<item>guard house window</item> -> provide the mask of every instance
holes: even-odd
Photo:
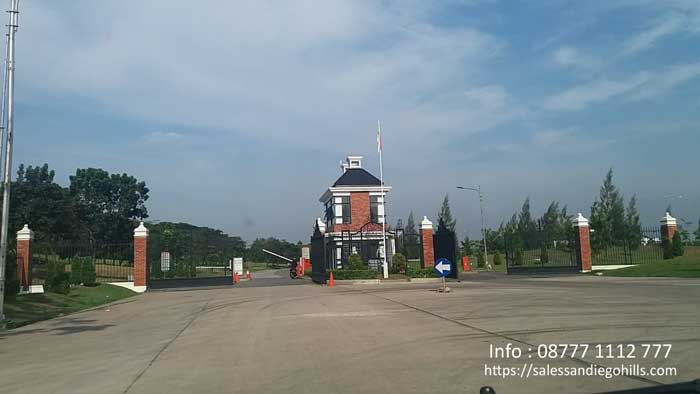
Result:
[[[342,197],[335,197],[335,219],[337,224],[347,224],[351,223],[351,217],[350,196],[344,196]]]
[[[325,220],[327,228],[331,228],[333,221],[334,218],[332,206],[332,200],[329,200],[325,205]]]
[[[379,208],[382,201],[381,197],[379,196],[370,196],[370,221],[373,223],[381,223],[380,218],[380,208]]]

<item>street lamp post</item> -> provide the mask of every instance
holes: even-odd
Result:
[[[476,188],[470,187],[457,186],[457,189],[464,190],[470,190],[478,192],[480,210],[481,216],[481,224],[482,230],[483,244],[484,256],[487,267],[491,267],[488,261],[487,245],[486,236],[485,217],[483,207],[483,195],[482,195],[480,186],[478,184]]]

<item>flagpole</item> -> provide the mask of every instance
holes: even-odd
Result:
[[[388,278],[388,267],[386,255],[387,255],[386,228],[387,209],[386,208],[386,199],[384,191],[383,172],[382,152],[381,131],[381,127],[380,120],[378,120],[378,149],[379,153],[380,173],[380,192],[382,199],[383,212],[382,225],[383,254],[383,278],[386,279]]]

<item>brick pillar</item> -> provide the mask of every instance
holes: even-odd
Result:
[[[421,262],[423,268],[432,268],[435,262],[433,240],[433,229],[432,222],[425,215],[421,223],[421,234],[422,256]]]
[[[592,270],[591,250],[590,243],[590,230],[588,220],[580,212],[574,220],[574,225],[576,232],[576,255],[577,261],[580,265],[581,271],[588,272]]]
[[[25,224],[23,228],[17,232],[16,260],[17,268],[17,277],[19,281],[21,290],[25,292],[29,290],[30,282],[30,244],[34,236],[33,231],[29,229],[28,224]]]
[[[134,263],[133,268],[134,286],[147,286],[147,252],[148,230],[144,225],[142,221],[139,226],[134,231]]]
[[[661,233],[661,239],[664,240],[672,241],[673,236],[677,228],[677,223],[676,218],[672,217],[669,212],[666,212],[665,216],[661,219],[660,223],[661,223],[660,229]]]

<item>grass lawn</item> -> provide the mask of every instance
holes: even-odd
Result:
[[[637,266],[613,270],[599,271],[603,276],[626,277],[668,277],[691,278],[700,278],[700,254],[690,254],[670,260],[663,260],[656,263],[641,264]]]
[[[75,312],[103,304],[130,297],[137,293],[122,287],[104,284],[93,287],[87,287],[81,286],[73,287],[68,295],[52,293],[22,295],[6,298],[5,309],[8,328],[14,328],[35,322]]]

